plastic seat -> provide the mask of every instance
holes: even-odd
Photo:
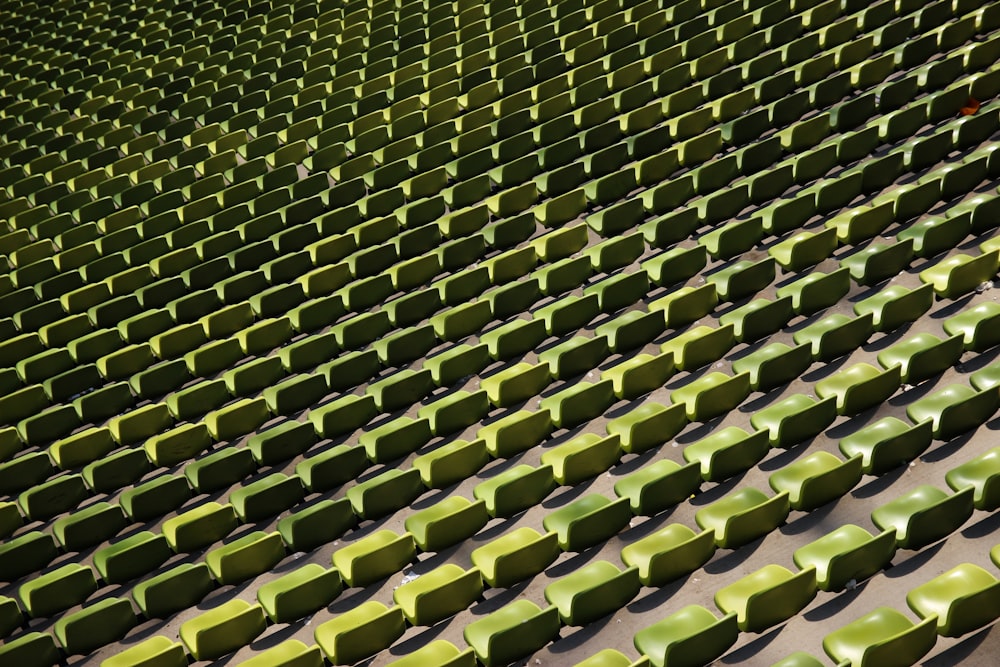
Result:
[[[995,413],[1000,402],[1000,396],[993,390],[977,391],[965,385],[952,384],[907,405],[907,417],[914,423],[931,421],[934,438],[941,440],[949,440],[961,434],[978,427],[984,423]]]
[[[753,295],[767,287],[775,278],[775,262],[774,258],[769,257],[758,261],[742,260],[728,264],[716,272],[706,277],[706,281],[715,286],[719,298],[725,301],[735,302],[745,297]]]
[[[483,467],[489,459],[486,442],[482,439],[473,441],[457,440],[446,444],[428,453],[417,457],[413,462],[413,467],[418,470],[424,485],[430,488],[444,488],[473,475]]]
[[[992,363],[972,373],[970,377],[970,381],[975,388],[981,391],[994,388],[1000,385],[1000,364]]]
[[[736,344],[735,326],[731,324],[726,324],[717,328],[705,326],[698,326],[674,337],[661,344],[660,349],[662,354],[672,354],[674,364],[678,369],[691,371],[716,361],[724,356]]]
[[[653,283],[662,286],[667,286],[682,282],[696,274],[707,264],[707,251],[705,246],[700,245],[692,248],[674,248],[652,258],[641,262],[640,267],[646,272]]]
[[[823,398],[836,397],[837,414],[852,415],[862,412],[887,400],[900,386],[901,367],[897,365],[886,365],[887,370],[882,371],[869,364],[859,363],[837,372],[816,383],[815,387],[817,395]]]
[[[802,394],[795,394],[752,414],[751,423],[755,429],[768,431],[771,447],[788,448],[817,435],[827,428],[837,417],[837,400],[833,396],[818,401]]]
[[[901,241],[911,241],[914,256],[923,257],[931,257],[957,246],[969,233],[971,216],[942,217],[932,216],[918,220],[909,226],[897,233],[896,238]]]
[[[373,601],[367,601],[318,626],[314,631],[314,638],[331,664],[340,665],[353,664],[386,648],[401,636],[405,629],[405,621],[401,607],[387,607],[381,603]]]
[[[393,667],[419,667],[426,664],[434,664],[443,667],[473,667],[477,664],[474,652],[471,648],[461,650],[451,643],[445,640],[435,640],[422,647],[408,654],[404,657],[387,663]]]
[[[892,202],[885,202],[877,206],[856,208],[835,217],[825,223],[827,227],[836,229],[838,240],[845,245],[855,245],[881,234],[887,226],[893,222],[893,209]]]
[[[751,388],[756,391],[766,392],[776,387],[790,382],[804,373],[812,363],[812,351],[809,345],[801,343],[792,348],[782,343],[771,343],[745,356],[733,361],[733,370],[737,373],[749,373]]]
[[[541,534],[530,528],[522,527],[508,533],[472,551],[470,557],[475,566],[481,571],[484,580],[493,588],[506,588],[526,578],[532,577],[542,571],[554,561],[559,552],[558,536],[553,532]]]
[[[482,419],[486,416],[489,410],[489,404],[486,391],[481,389],[474,392],[458,391],[444,396],[418,409],[418,416],[422,419],[427,419],[434,435],[440,436],[460,431]]]
[[[89,495],[84,480],[80,474],[57,476],[39,483],[18,495],[17,503],[25,517],[34,520],[48,520],[71,509],[79,504]]]
[[[796,651],[785,658],[771,665],[771,667],[822,667],[823,663],[812,655],[801,651]]]
[[[310,647],[295,639],[284,641],[269,649],[262,651],[251,658],[241,663],[253,667],[319,667],[324,663],[320,648],[314,645]]]
[[[258,465],[272,465],[276,463],[283,462],[302,453],[315,443],[315,433],[309,424],[294,422],[286,422],[259,432],[248,439],[247,446]]]
[[[796,510],[809,511],[841,497],[857,485],[862,475],[862,457],[858,455],[843,461],[828,452],[817,451],[774,472],[769,478],[769,483],[776,492],[788,491],[791,508]]]
[[[837,246],[837,232],[835,228],[828,228],[818,233],[803,231],[769,248],[768,253],[787,271],[799,271],[819,263],[830,256]]]
[[[148,665],[152,667],[183,667],[188,661],[182,644],[161,635],[156,635],[105,659],[101,664],[102,667],[135,667],[139,665]]]
[[[977,510],[992,511],[1000,506],[1000,488],[997,484],[1000,480],[1000,450],[992,449],[972,459],[953,468],[946,473],[946,480],[949,487],[955,492],[968,487],[974,488],[974,504]]]
[[[162,532],[175,552],[192,552],[221,539],[237,527],[237,517],[234,507],[230,504],[223,505],[215,502],[207,502],[165,521],[162,526]]]
[[[916,383],[940,373],[957,363],[963,350],[963,338],[959,334],[942,340],[930,333],[920,333],[890,347],[880,352],[878,358],[879,364],[888,369],[896,366],[900,367],[902,380],[909,383]]]
[[[433,387],[431,372],[426,369],[416,370],[405,368],[383,380],[370,383],[365,392],[373,397],[377,408],[383,412],[392,412],[411,405],[423,399],[432,391]]]
[[[508,604],[482,618],[467,625],[463,631],[464,638],[473,649],[480,663],[488,667],[504,665],[537,651],[556,638],[560,627],[558,609],[553,606],[542,609],[531,601],[522,599]]]
[[[943,323],[944,330],[951,336],[962,335],[964,349],[979,352],[985,351],[1000,342],[1000,305],[992,302],[984,302],[970,307],[955,315],[946,319]]]
[[[285,547],[278,532],[267,533],[255,531],[232,542],[211,550],[205,554],[205,561],[211,571],[214,578],[222,585],[234,584],[268,571],[276,565],[285,556]]]
[[[815,568],[818,587],[825,591],[837,591],[868,578],[888,565],[896,551],[895,529],[891,529],[874,536],[861,527],[851,524],[846,524],[796,550],[793,555],[796,565],[802,569]]]
[[[365,424],[377,414],[374,397],[369,395],[363,397],[352,395],[347,395],[309,411],[309,419],[318,435],[324,437],[331,437],[352,431]]]
[[[94,553],[94,564],[104,581],[111,583],[122,583],[143,575],[156,569],[166,561],[172,553],[165,537],[160,534],[154,534],[148,531],[141,531]]]
[[[726,427],[685,447],[683,453],[685,460],[698,465],[702,479],[711,482],[722,481],[751,468],[761,461],[770,450],[770,446],[767,431],[755,431],[749,434],[739,427]]]
[[[716,591],[715,604],[725,613],[736,613],[740,631],[759,633],[798,614],[816,595],[816,568],[807,568],[795,574],[782,566],[770,564]]]
[[[724,414],[737,407],[750,393],[749,373],[741,373],[732,377],[719,372],[712,372],[674,391],[671,395],[671,401],[677,404],[684,404],[689,421],[707,421],[719,415]]]
[[[639,354],[602,372],[602,380],[611,379],[615,395],[619,398],[632,399],[652,391],[662,386],[674,371],[673,355],[661,354],[655,356],[646,354]]]
[[[958,529],[972,514],[974,503],[974,488],[968,487],[950,495],[938,488],[928,485],[923,485],[873,510],[871,516],[873,523],[883,530],[895,529],[897,546],[904,549],[917,550],[942,538]]]
[[[603,649],[592,656],[580,662],[576,663],[575,667],[629,667],[633,664],[632,660],[617,650],[611,649]]]
[[[775,294],[779,297],[791,296],[792,300],[792,305],[796,314],[807,315],[817,312],[836,303],[848,293],[850,286],[850,276],[848,268],[842,268],[830,273],[814,272],[803,278],[777,289]]]
[[[927,619],[916,624],[897,610],[887,607],[880,607],[826,635],[823,640],[824,650],[836,663],[853,667],[866,667],[886,664],[890,661],[899,665],[913,665],[931,650],[936,642],[936,618]]]
[[[640,579],[645,586],[660,587],[689,574],[703,566],[715,552],[714,531],[706,530],[697,534],[689,528],[681,524],[670,524],[664,528],[622,548],[621,557],[623,562],[638,569]]]
[[[616,401],[611,380],[603,380],[595,383],[580,381],[560,391],[542,399],[539,404],[540,408],[549,410],[552,417],[553,424],[562,428],[570,428],[594,418],[601,414]]]
[[[513,515],[542,500],[556,485],[550,465],[537,468],[525,465],[519,465],[481,482],[474,489],[475,497],[486,501],[489,514],[495,517]]]
[[[552,466],[554,478],[560,485],[571,486],[600,474],[618,462],[621,456],[620,439],[616,434],[603,437],[592,434],[583,434],[543,452],[540,458],[541,464]]]
[[[789,493],[783,492],[769,498],[760,490],[750,487],[745,487],[729,494],[697,511],[695,517],[697,523],[702,529],[714,531],[716,545],[720,547],[734,549],[766,535],[784,522],[790,510]]]
[[[663,315],[656,312],[645,313],[637,310],[632,310],[624,313],[598,326],[595,330],[596,334],[607,338],[610,349],[615,352],[620,353],[642,347],[651,342],[662,333],[665,327]]]
[[[273,623],[289,623],[305,617],[330,604],[341,593],[342,583],[339,572],[334,569],[326,569],[316,563],[309,563],[286,574],[264,584],[257,591],[257,600]]]
[[[96,582],[92,568],[76,563],[70,563],[31,580],[21,585],[18,592],[23,609],[31,616],[36,618],[49,616],[79,604],[96,590]]]
[[[852,457],[860,454],[862,458],[862,469],[866,474],[880,475],[898,466],[913,460],[931,445],[932,437],[932,421],[926,421],[911,426],[894,417],[886,417],[842,438],[839,444],[840,449],[845,456]]]
[[[900,240],[894,244],[873,243],[862,250],[841,260],[841,266],[848,269],[855,280],[864,285],[873,285],[899,273],[909,262],[915,254],[915,240],[903,231],[897,236]]]
[[[911,290],[901,286],[891,286],[884,289],[874,295],[856,303],[853,311],[858,315],[872,314],[874,318],[873,323],[875,330],[883,332],[891,331],[905,323],[913,321],[929,310],[933,302],[933,287],[929,284],[925,284],[920,287]]]
[[[52,667],[58,664],[62,657],[62,655],[52,634],[34,631],[26,633],[14,640],[5,642],[0,648],[0,658],[13,664],[24,665],[28,667]]]
[[[666,326],[670,328],[678,328],[695,321],[705,316],[718,304],[719,296],[716,285],[710,283],[697,287],[683,287],[673,291],[649,304],[649,310],[662,310]]]
[[[401,535],[389,530],[379,530],[340,548],[332,554],[332,563],[340,573],[344,581],[350,586],[361,587],[380,580],[403,569],[415,557],[415,544],[412,536],[408,532]]]
[[[482,379],[481,386],[486,392],[491,403],[498,407],[506,407],[517,404],[540,393],[551,381],[551,373],[550,366],[545,362],[533,365],[525,362],[521,362],[502,370],[495,374]]]
[[[181,626],[179,636],[190,654],[198,660],[206,660],[218,658],[248,644],[265,630],[266,622],[263,610],[259,604],[252,604],[240,599],[235,599],[186,621]]]
[[[545,321],[545,328],[552,337],[575,331],[595,318],[600,312],[600,300],[595,293],[580,297],[573,294],[569,294],[550,304],[534,311],[531,315],[535,318],[540,318]]]
[[[720,325],[733,325],[736,340],[740,342],[749,343],[771,335],[782,328],[793,316],[792,297],[787,296],[773,301],[766,299],[756,299],[724,314],[719,318]]]
[[[481,500],[473,503],[461,496],[452,496],[441,501],[432,506],[414,513],[407,517],[404,523],[407,531],[411,533],[418,547],[425,552],[440,551],[469,537],[485,526],[489,518],[485,502]]]
[[[85,607],[81,610],[61,618],[54,624],[54,633],[65,651],[70,655],[79,654],[86,655],[101,647],[121,639],[136,623],[136,617],[131,604],[128,600],[119,598],[107,598]]]
[[[548,514],[542,521],[546,530],[557,534],[560,547],[565,551],[582,551],[588,547],[608,539],[626,526],[631,518],[627,498],[620,498],[613,501],[599,494],[589,494]]]
[[[401,585],[393,591],[393,600],[398,604],[409,623],[416,626],[430,626],[463,610],[481,596],[483,588],[483,581],[478,569],[474,568],[467,571],[456,565],[448,563],[421,575],[418,579]]]
[[[1000,264],[1000,248],[975,257],[963,254],[953,255],[920,273],[920,279],[925,283],[932,285],[936,293],[943,298],[953,299],[974,290],[981,284],[994,277]]]
[[[761,219],[751,218],[747,220],[729,223],[721,226],[702,236],[699,241],[715,259],[729,259],[740,255],[753,247],[763,237],[763,229]]]
[[[648,401],[622,415],[609,420],[606,425],[606,432],[620,436],[621,450],[627,453],[641,453],[665,443],[678,434],[688,424],[684,404],[678,404],[667,406]]]
[[[993,622],[1000,614],[1000,582],[991,574],[979,566],[968,563],[962,563],[952,569],[911,590],[907,595],[907,605],[923,619],[937,618],[937,634],[946,637],[960,637]]]
[[[631,567],[621,570],[607,561],[601,560],[589,564],[546,586],[545,591],[545,599],[557,608],[563,623],[572,626],[584,626],[620,609],[638,594],[640,587],[638,567]]]
[[[373,519],[380,518],[398,510],[412,502],[424,491],[418,471],[412,468],[401,470],[397,468],[390,468],[375,476],[356,484],[347,490],[346,494],[355,513],[362,519]]]
[[[544,322],[540,320],[529,320],[517,319],[484,333],[480,338],[481,342],[486,344],[491,357],[496,360],[506,360],[522,356],[526,352],[539,346],[547,336]]]
[[[585,372],[597,366],[610,355],[609,340],[604,336],[598,336],[591,338],[583,336],[577,336],[543,351],[537,356],[540,362],[548,364],[550,373],[554,379],[567,379]]]
[[[717,659],[736,643],[739,631],[736,613],[725,614],[721,619],[704,607],[697,605],[689,605],[635,634],[634,641],[635,648],[648,657],[652,665],[659,667],[689,666],[707,664]]]

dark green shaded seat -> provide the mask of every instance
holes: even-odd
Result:
[[[129,600],[111,597],[100,601],[86,607],[79,611],[61,618],[54,624],[54,632],[60,643],[68,654],[88,654],[101,647],[121,639],[136,623],[136,616]]]

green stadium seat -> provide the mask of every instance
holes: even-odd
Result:
[[[889,656],[903,664],[913,664],[930,651],[935,645],[937,618],[930,618],[915,624],[900,612],[892,608],[882,606],[826,635],[823,640],[824,651],[835,661],[848,663],[859,667],[878,664]]]
[[[974,489],[970,487],[964,488],[952,495],[930,485],[923,485],[875,509],[872,513],[872,521],[882,530],[895,529],[897,546],[906,549],[916,550],[936,541],[954,531],[971,516],[974,502]]]
[[[676,664],[701,664],[714,661],[728,650],[736,641],[739,631],[735,612],[724,615],[721,619],[705,607],[697,605],[689,605],[669,615],[662,620],[636,633],[634,639],[635,648],[649,658],[651,664],[657,667]]]
[[[958,335],[942,340],[932,334],[925,333],[915,335],[880,352],[878,358],[880,364],[885,368],[899,367],[903,381],[910,383],[916,383],[940,373],[957,363],[963,349],[963,338]]]
[[[629,602],[638,594],[640,587],[638,568],[633,566],[621,571],[607,560],[593,562],[546,586],[545,593],[546,600],[559,609],[560,617],[565,624],[573,626],[583,626],[619,609]]]
[[[342,585],[339,573],[333,569],[328,570],[315,563],[309,563],[262,585],[257,592],[257,599],[273,623],[286,623],[293,622],[315,612],[333,601],[341,591]]]
[[[766,430],[759,430],[749,433],[738,427],[727,427],[685,446],[683,453],[685,460],[698,466],[702,479],[711,482],[722,481],[753,467],[762,460],[770,450],[769,438]]]
[[[409,624],[421,626],[430,626],[466,608],[482,594],[483,582],[478,569],[474,568],[467,571],[456,565],[448,563],[421,575],[418,580],[407,582],[393,591],[393,600],[399,605]]]
[[[388,576],[403,569],[405,565],[413,560],[415,553],[415,545],[412,535],[406,533],[399,535],[389,530],[380,530],[340,548],[333,555],[333,564],[340,573],[345,583],[351,586],[365,586]]]
[[[67,654],[88,654],[97,649],[124,637],[137,621],[130,600],[111,597],[87,606],[81,610],[61,618],[54,624],[54,633]]]
[[[174,641],[162,635],[155,635],[108,658],[102,662],[102,667],[134,667],[138,665],[148,665],[152,667],[182,667],[186,662],[187,658],[182,644]]]
[[[212,659],[221,657],[251,642],[265,630],[266,621],[262,607],[258,604],[252,604],[240,599],[234,599],[182,623],[179,635],[188,652],[198,660]]]
[[[540,608],[529,600],[517,600],[467,625],[463,632],[466,642],[473,648],[479,661],[488,667],[505,664],[528,655],[541,648],[557,636],[559,629],[559,613],[556,607]]]
[[[956,567],[909,591],[907,598],[907,605],[923,619],[937,618],[937,634],[946,637],[958,637],[976,630],[994,621],[997,615],[995,602],[1000,586],[994,576],[984,569],[971,563],[962,563]]]
[[[816,596],[816,569],[808,568],[794,574],[782,566],[770,564],[718,590],[715,595],[715,603],[724,613],[736,613],[738,625],[741,631],[759,633],[798,614]]]
[[[980,425],[990,418],[996,412],[998,396],[991,391],[978,392],[965,385],[950,385],[907,405],[907,416],[914,423],[931,421],[934,438],[942,440],[948,440]]]
[[[387,607],[379,602],[368,601],[317,627],[314,632],[314,637],[328,659],[334,664],[351,664],[372,655],[385,648],[401,636],[406,628],[403,613],[400,607]]]
[[[593,545],[606,540],[626,526],[631,517],[628,499],[620,498],[613,501],[599,494],[590,494],[579,499],[548,514],[542,522],[546,530],[557,534],[560,547],[565,551],[581,551]]]
[[[775,529],[785,521],[790,508],[789,493],[781,492],[770,498],[754,487],[743,487],[698,510],[696,520],[701,529],[714,531],[716,545],[723,548],[736,548],[765,535]]]

